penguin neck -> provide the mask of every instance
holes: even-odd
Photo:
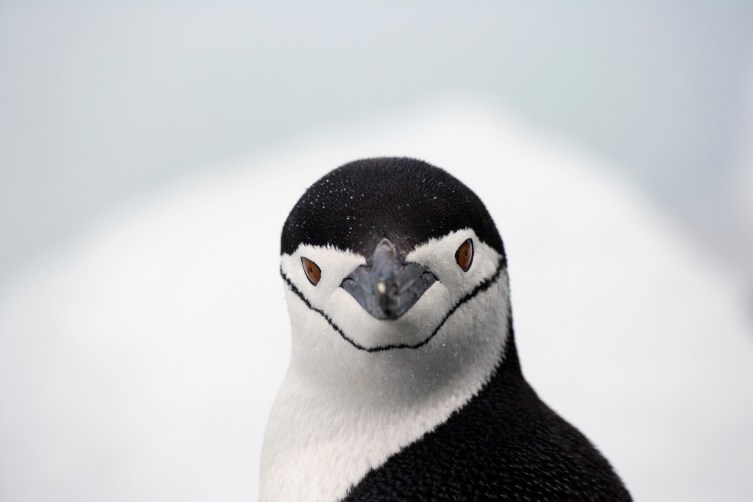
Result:
[[[505,348],[512,333],[508,282],[505,274],[496,285],[455,311],[434,338],[425,345],[415,349],[409,348],[372,352],[357,349],[337,335],[321,316],[296,311],[305,307],[298,298],[289,297],[293,338],[289,378],[305,380],[308,388],[326,402],[331,402],[342,408],[355,407],[359,409],[377,408],[383,411],[424,407],[427,400],[436,403],[461,397],[464,402],[478,391],[491,377],[492,373],[505,359]],[[517,366],[517,355],[512,362]]]
[[[291,363],[269,419],[262,457],[262,498],[266,500],[310,500],[313,492],[323,500],[338,500],[370,470],[382,465],[390,457],[434,429],[467,403],[486,385],[497,385],[498,368],[506,366],[506,347],[512,347],[511,362],[517,366],[517,359],[512,345],[508,288],[506,275],[491,287],[455,310],[435,336],[424,345],[415,349],[394,349],[378,352],[358,350],[337,334],[323,317],[309,309],[296,294],[287,292],[293,332],[293,342]]]

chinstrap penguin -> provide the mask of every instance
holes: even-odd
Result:
[[[269,501],[402,500],[631,500],[627,490],[608,462],[581,433],[545,405],[523,378],[515,347],[505,253],[501,237],[482,202],[471,190],[446,172],[421,161],[405,158],[378,158],[352,162],[334,170],[312,185],[297,202],[284,224],[281,243],[281,267],[292,327],[292,359],[268,421],[262,456],[260,499]]]

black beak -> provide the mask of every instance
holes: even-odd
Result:
[[[369,263],[361,266],[343,280],[341,287],[351,294],[367,312],[377,319],[384,320],[395,320],[407,312],[437,279],[426,267],[416,263],[406,263],[398,257],[395,247],[386,237],[378,243]]]

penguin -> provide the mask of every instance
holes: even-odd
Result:
[[[290,364],[268,419],[262,453],[260,498],[264,501],[513,500],[631,500],[628,490],[611,466],[586,437],[547,406],[524,379],[515,346],[506,255],[502,239],[487,209],[477,195],[446,171],[417,159],[388,157],[353,161],[329,172],[306,190],[291,211],[282,229],[280,272],[284,283],[292,334]]]

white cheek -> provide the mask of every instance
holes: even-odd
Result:
[[[343,279],[359,266],[367,262],[363,256],[333,248],[302,245],[292,254],[282,256],[282,272],[309,305],[319,312],[314,312],[307,306],[303,306],[297,295],[289,296],[294,305],[290,314],[296,331],[296,325],[307,332],[312,329],[311,319],[321,328],[322,312],[333,330],[339,332],[339,342],[345,341],[358,348],[365,349],[382,349],[392,347],[417,347],[427,342],[443,324],[455,306],[486,281],[498,278],[501,255],[481,241],[471,229],[462,229],[440,239],[433,239],[418,247],[406,257],[407,261],[416,262],[428,267],[437,277],[438,281],[429,288],[409,311],[398,319],[388,321],[375,319],[349,294],[340,287]],[[474,244],[474,257],[470,268],[466,273],[456,264],[455,251],[467,239],[472,239]],[[317,285],[312,285],[306,276],[300,258],[305,257],[315,262],[321,268],[321,279]]]
[[[459,298],[471,291],[479,284],[496,273],[501,256],[497,251],[479,240],[474,231],[470,229],[461,229],[440,239],[433,239],[418,247],[407,256],[408,261],[416,262],[428,267],[447,288],[454,298]],[[474,252],[473,260],[469,270],[465,273],[455,261],[455,253],[462,243],[469,238],[473,240]]]
[[[311,305],[319,309],[323,309],[329,299],[340,286],[344,278],[360,265],[366,263],[363,256],[329,247],[302,245],[292,254],[283,254],[281,258],[281,268],[283,273],[302,294]],[[313,285],[306,276],[301,261],[302,257],[308,258],[318,265],[321,271],[321,278],[317,285]]]

